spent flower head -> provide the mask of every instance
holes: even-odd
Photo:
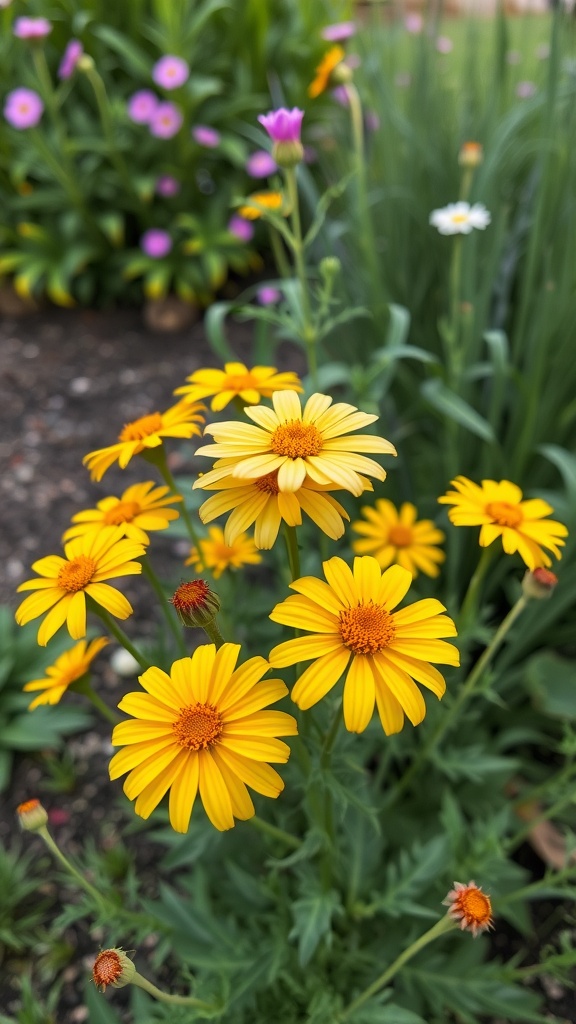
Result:
[[[220,609],[220,600],[217,594],[211,590],[205,580],[201,579],[182,582],[175,592],[171,600],[177,615],[184,626],[202,628],[208,623],[212,622]]]
[[[95,960],[92,970],[92,978],[97,988],[104,992],[107,987],[121,988],[131,983],[136,972],[134,962],[119,948],[100,950]]]

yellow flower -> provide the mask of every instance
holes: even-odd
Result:
[[[347,669],[343,706],[346,728],[352,732],[363,732],[371,719],[376,702],[384,731],[388,735],[402,730],[405,714],[414,726],[423,721],[426,711],[424,699],[414,680],[431,690],[440,699],[445,691],[445,679],[429,662],[456,666],[460,663],[457,647],[438,638],[456,636],[456,629],[441,603],[434,599],[421,600],[396,612],[392,611],[406,595],[412,581],[411,573],[399,566],[393,566],[382,573],[375,557],[355,557],[353,573],[342,559],[335,557],[323,563],[327,583],[313,577],[304,577],[289,584],[297,593],[275,607],[270,617],[275,622],[313,633],[278,645],[270,654],[269,661],[274,668],[281,668],[308,660],[315,659],[298,679],[291,696],[301,709],[308,709],[328,693]]]
[[[232,544],[227,544],[224,537],[224,533],[220,527],[214,526],[209,528],[209,537],[200,540],[201,560],[195,547],[191,549],[190,557],[185,561],[184,565],[192,565],[199,573],[204,569],[208,569],[217,580],[225,570],[230,569],[236,570],[248,564],[259,564],[262,559],[256,548],[255,542],[244,533],[237,534]]]
[[[349,520],[348,514],[342,505],[326,492],[327,488],[308,480],[296,492],[279,492],[277,470],[255,480],[241,481],[231,475],[229,469],[218,469],[218,463],[214,470],[201,476],[194,484],[194,488],[220,491],[203,503],[199,510],[201,521],[206,523],[233,509],[226,524],[224,533],[225,543],[233,545],[240,533],[255,523],[254,541],[258,549],[269,549],[275,544],[282,519],[290,526],[297,526],[302,524],[302,510],[312,519],[321,530],[334,540],[339,539],[344,533],[343,519]],[[364,478],[365,489],[373,490],[371,483]]]
[[[83,639],[73,647],[59,656],[46,670],[46,677],[28,682],[23,687],[25,692],[42,691],[29,705],[29,711],[42,704],[55,704],[59,702],[69,686],[84,676],[89,670],[92,662],[97,655],[110,641],[104,637],[99,637],[89,643]]]
[[[125,425],[116,444],[90,453],[84,457],[83,462],[90,471],[92,480],[99,481],[110,466],[117,460],[121,469],[126,467],[134,455],[161,445],[164,437],[189,438],[202,432],[197,425],[205,420],[201,412],[205,408],[200,404],[181,401],[163,413],[155,412]]]
[[[112,738],[113,745],[127,745],[125,749],[116,753],[110,764],[110,778],[115,779],[129,771],[123,790],[130,800],[136,798],[135,812],[147,819],[170,788],[169,812],[174,831],[186,833],[198,789],[207,815],[216,828],[223,831],[234,827],[234,817],[245,821],[256,813],[245,785],[266,796],[276,798],[285,786],[282,779],[268,762],[286,763],[290,752],[288,745],[276,737],[297,734],[295,718],[283,712],[264,710],[287,694],[286,684],[276,679],[261,680],[270,667],[263,657],[253,657],[236,669],[240,645],[225,643],[217,652],[214,644],[199,646],[192,655],[174,662],[169,675],[155,667],[148,669],[139,679],[147,693],[135,692],[124,697],[118,707],[134,718],[115,727]]]
[[[445,554],[436,546],[444,541],[444,534],[436,528],[431,520],[416,521],[417,509],[412,503],[403,503],[399,512],[391,501],[379,498],[375,503],[375,507],[365,506],[361,508],[361,513],[367,521],[354,521],[351,528],[362,535],[363,539],[351,542],[354,552],[359,555],[370,554],[374,556],[383,570],[392,564],[397,564],[408,570],[415,579],[420,570],[431,578],[439,575],[439,564],[445,560]]]
[[[108,579],[142,573],[141,563],[132,560],[145,554],[145,546],[125,538],[121,527],[105,527],[100,531],[70,541],[64,546],[65,557],[50,555],[35,562],[31,567],[41,577],[21,583],[17,591],[36,590],[40,592],[27,596],[16,611],[15,616],[19,625],[23,625],[48,611],[38,633],[38,644],[44,647],[65,621],[72,639],[78,640],[86,636],[86,594],[118,619],[126,619],[133,610],[127,599],[116,589],[103,581]]]
[[[178,518],[179,514],[176,510],[165,506],[183,499],[179,496],[170,494],[170,489],[165,486],[155,487],[154,482],[148,481],[144,483],[135,484],[126,489],[120,498],[111,496],[98,501],[96,508],[82,511],[74,515],[71,520],[74,525],[65,532],[62,540],[66,541],[106,526],[115,525],[122,526],[123,535],[137,542],[148,545],[151,541],[146,531],[167,529],[170,521]]]
[[[216,369],[199,369],[185,379],[190,383],[177,389],[174,393],[186,395],[186,401],[203,399],[213,395],[211,406],[212,411],[220,411],[237,395],[246,404],[256,404],[263,398],[270,398],[275,391],[291,389],[298,392],[303,392],[300,380],[294,371],[278,373],[275,367],[257,366],[249,370],[244,364],[231,362],[225,364],[224,370]]]
[[[275,191],[263,191],[252,193],[248,198],[248,203],[241,206],[237,211],[240,216],[251,220],[260,218],[266,210],[277,211],[281,212],[284,200],[282,193]]]
[[[345,51],[340,45],[334,45],[324,55],[320,63],[315,70],[315,77],[308,89],[308,95],[312,98],[316,98],[328,88],[332,76],[335,69],[345,59]]]
[[[508,555],[518,552],[530,570],[543,566],[550,566],[552,561],[542,548],[548,548],[557,558],[561,558],[560,546],[564,546],[568,530],[563,524],[544,518],[554,511],[548,503],[540,499],[523,501],[523,493],[517,485],[506,480],[499,481],[483,480],[479,486],[462,475],[450,482],[457,490],[448,492],[437,500],[442,504],[455,505],[448,512],[449,519],[456,526],[481,526],[479,542],[482,547],[488,547],[497,537],[501,536],[504,550]]]
[[[370,452],[396,455],[396,450],[390,442],[379,437],[363,435],[341,436],[375,422],[379,417],[358,411],[355,407],[342,403],[332,404],[332,397],[320,394],[312,395],[302,411],[300,400],[295,391],[275,392],[272,398],[274,409],[263,406],[247,407],[244,412],[256,425],[228,421],[207,426],[205,432],[213,435],[217,443],[199,448],[196,453],[223,460],[218,468],[227,468],[233,477],[245,480],[258,479],[278,470],[277,482],[280,492],[296,492],[308,479],[324,487],[342,488],[358,496],[366,488],[361,473],[384,481],[386,473],[376,462],[359,453]]]

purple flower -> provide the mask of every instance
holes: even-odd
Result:
[[[537,88],[534,82],[528,81],[520,81],[516,87],[516,96],[521,99],[528,99],[535,95]]]
[[[156,84],[168,90],[177,88],[183,84],[189,78],[189,67],[186,61],[179,57],[171,55],[166,55],[159,60],[154,66],[152,70],[152,78]]]
[[[159,102],[149,122],[150,131],[153,136],[166,139],[171,138],[180,130],[183,122],[183,116],[179,108],[170,102],[167,101],[163,102]]]
[[[181,188],[180,182],[174,177],[170,175],[161,175],[156,181],[155,187],[156,193],[164,197],[172,197],[178,194]]]
[[[60,63],[57,74],[60,79],[68,79],[73,75],[77,62],[84,52],[82,43],[78,40],[72,38],[67,45]]]
[[[45,17],[27,17],[24,16],[16,18],[13,28],[13,34],[19,38],[24,39],[34,39],[43,38],[49,34],[52,30],[52,25]]]
[[[165,256],[171,251],[173,244],[169,233],[162,229],[153,228],[146,231],[142,236],[140,240],[140,247],[145,254],[154,259],[159,259]]]
[[[422,31],[423,25],[423,19],[421,15],[412,11],[406,15],[404,22],[405,27],[408,32],[412,34],[418,34]]]
[[[333,99],[340,105],[344,107],[349,107],[349,95],[346,86],[342,84],[335,87],[331,92]]]
[[[304,112],[295,107],[291,111],[285,108],[281,108],[264,115],[259,115],[258,120],[263,126],[274,143],[300,143],[301,126]]]
[[[195,141],[201,146],[208,148],[215,148],[219,146],[221,139],[220,133],[212,127],[204,125],[197,125],[192,128],[191,133]]]
[[[7,95],[4,108],[4,115],[9,124],[20,130],[36,126],[40,120],[44,109],[44,105],[40,97],[35,91],[21,87],[12,91]]]
[[[264,150],[258,150],[249,157],[246,163],[246,170],[249,175],[254,178],[263,178],[268,176],[275,172],[278,168],[276,163],[271,154]]]
[[[132,121],[138,124],[149,124],[159,105],[159,101],[155,95],[149,90],[144,89],[136,92],[128,101],[128,115]]]
[[[356,31],[356,25],[354,21],[344,21],[346,22],[335,23],[324,27],[321,31],[321,35],[323,39],[329,42],[339,42],[347,39],[354,35]]]
[[[239,240],[246,243],[252,239],[254,234],[254,228],[246,219],[238,215],[233,215],[230,219],[227,226],[227,230]]]
[[[259,304],[265,306],[274,304],[280,301],[282,297],[280,290],[272,286],[262,285],[257,291],[257,300]]]
[[[453,43],[451,39],[445,36],[438,36],[435,44],[438,52],[443,54],[447,54],[451,52],[453,48]]]

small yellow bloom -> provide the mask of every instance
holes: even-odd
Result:
[[[445,560],[445,554],[436,546],[444,541],[444,535],[431,520],[417,521],[417,509],[412,503],[403,503],[399,511],[388,499],[378,499],[373,507],[365,506],[360,509],[366,521],[354,521],[351,528],[364,538],[352,542],[353,551],[359,555],[369,554],[374,556],[383,570],[392,564],[397,564],[408,570],[415,579],[420,571],[431,577],[439,576],[439,565]]]
[[[455,623],[444,613],[445,607],[436,599],[421,600],[398,611],[393,611],[406,595],[412,581],[411,573],[399,566],[392,566],[383,573],[375,557],[355,557],[353,572],[342,559],[335,557],[322,563],[327,583],[311,576],[298,579],[289,586],[298,593],[275,607],[269,617],[275,622],[312,633],[280,644],[272,650],[268,659],[273,667],[281,668],[309,660],[314,661],[300,676],[290,696],[302,710],[308,709],[324,697],[345,673],[343,708],[346,728],[352,732],[363,732],[371,720],[376,702],[384,731],[388,735],[401,731],[405,714],[414,726],[419,724],[426,715],[426,704],[415,680],[430,690],[440,699],[446,688],[445,679],[430,662],[458,666],[460,652],[443,638],[456,636]]]
[[[110,525],[122,526],[123,535],[137,542],[148,545],[150,541],[147,531],[167,529],[170,521],[177,519],[179,515],[178,511],[166,506],[183,499],[179,496],[171,494],[170,489],[165,486],[156,487],[152,480],[128,487],[120,498],[111,496],[98,501],[96,508],[79,512],[71,518],[74,525],[65,532],[63,540],[66,541]]]
[[[234,827],[234,818],[246,820],[256,813],[246,786],[275,799],[285,786],[282,779],[268,762],[285,763],[290,755],[289,746],[277,737],[297,734],[296,721],[290,714],[266,709],[288,693],[285,684],[279,679],[261,679],[269,670],[268,662],[262,657],[253,657],[236,669],[241,646],[225,642],[217,652],[214,644],[199,646],[191,656],[176,661],[168,674],[155,667],[148,669],[139,679],[146,693],[137,692],[126,695],[118,707],[132,717],[114,728],[112,743],[126,748],[115,754],[110,764],[110,778],[115,779],[129,771],[123,789],[130,801],[136,798],[135,812],[147,819],[169,789],[169,821],[176,832],[186,833],[193,807],[198,792],[210,821],[220,831]]]
[[[193,547],[185,565],[192,565],[199,573],[204,569],[208,569],[217,580],[226,569],[237,570],[248,564],[259,564],[263,557],[258,553],[254,540],[243,533],[236,536],[233,544],[226,544],[224,533],[220,527],[214,526],[209,528],[209,537],[200,540],[201,560],[198,556],[197,548]]]
[[[46,670],[46,677],[33,680],[25,684],[23,688],[25,692],[42,691],[38,696],[34,698],[29,706],[29,711],[44,703],[52,705],[58,703],[70,685],[83,677],[89,670],[92,662],[97,655],[109,642],[108,638],[100,637],[89,643],[83,639],[73,647],[59,656]]]
[[[163,413],[156,412],[142,417],[125,425],[118,438],[118,443],[90,453],[84,457],[83,462],[90,471],[92,480],[99,481],[110,466],[117,460],[121,469],[125,469],[132,457],[148,449],[159,447],[165,437],[188,438],[201,433],[198,424],[205,422],[202,413],[205,407],[200,404],[181,401]]]
[[[291,371],[279,373],[275,367],[256,366],[249,370],[244,364],[235,362],[225,363],[224,370],[210,368],[197,370],[186,378],[189,383],[175,390],[175,395],[185,395],[187,401],[197,401],[212,396],[211,409],[219,412],[234,398],[238,396],[245,404],[255,405],[263,398],[270,398],[275,391],[291,389],[298,392],[303,392],[301,382],[296,373]]]
[[[557,559],[561,557],[560,547],[564,545],[568,530],[562,523],[544,518],[554,511],[548,503],[540,499],[524,501],[521,489],[516,485],[506,480],[499,481],[483,480],[479,486],[462,475],[450,482],[456,488],[438,499],[440,503],[455,506],[448,511],[449,520],[456,526],[481,526],[479,541],[481,547],[488,547],[497,537],[501,536],[504,550],[508,555],[518,552],[529,569],[551,565],[552,561],[543,549],[551,550]]]
[[[248,203],[241,206],[238,211],[240,216],[251,220],[260,218],[266,210],[277,211],[281,212],[284,201],[282,193],[275,191],[262,191],[251,194],[248,198]]]
[[[309,98],[316,98],[329,87],[331,78],[338,65],[342,63],[345,57],[345,51],[340,45],[333,45],[325,54],[315,71],[315,77],[309,86],[308,91]]]

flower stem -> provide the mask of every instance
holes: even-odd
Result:
[[[92,601],[92,608],[104,622],[107,628],[114,636],[117,640],[133,657],[144,671],[150,668],[151,664],[145,657],[132,643],[126,634],[107,610]]]
[[[143,573],[148,579],[158,599],[168,626],[172,633],[176,641],[179,650],[182,655],[186,657],[187,651],[182,633],[174,614],[173,609],[168,601],[162,584],[153,570],[147,555],[142,558]]]
[[[169,1004],[195,1007],[202,1010],[213,1012],[215,1007],[200,1000],[192,996],[183,996],[166,993],[162,991],[136,971],[131,979],[131,983],[142,989],[158,1000]]]
[[[291,577],[293,582],[301,576],[298,542],[296,528],[284,522],[284,532],[286,543]]]
[[[214,643],[218,650],[225,642],[219,629],[216,618],[215,616],[210,622],[204,623],[202,627],[211,643]]]
[[[296,173],[295,168],[285,168],[288,198],[291,206],[292,242],[296,273],[300,285],[302,306],[302,338],[304,342],[307,355],[308,367],[313,390],[317,392],[318,384],[318,372],[316,346],[316,332],[312,319],[311,307],[305,263]]]
[[[247,820],[250,824],[262,833],[280,841],[294,849],[298,849],[302,845],[301,840],[282,829],[262,819],[256,815]]]
[[[45,826],[37,830],[53,855],[62,865],[75,879],[78,883],[90,896],[100,908],[107,908],[107,902],[93,885],[92,886],[74,866],[62,852],[48,831]]]
[[[121,720],[120,716],[116,715],[112,709],[105,703],[93,689],[87,679],[85,680],[80,679],[73,685],[73,689],[87,698],[101,715],[110,723],[114,726],[118,724]]]
[[[463,632],[470,619],[476,614],[480,589],[494,556],[494,548],[490,547],[483,550],[474,573],[471,579],[460,609],[459,620],[459,633]]]
[[[370,277],[370,283],[375,310],[379,311],[382,304],[382,293],[380,277],[378,269],[373,227],[368,204],[364,139],[364,123],[361,99],[358,91],[353,83],[348,83],[345,87],[348,98],[350,112],[356,175],[357,195],[360,245],[364,251],[364,256]]]

